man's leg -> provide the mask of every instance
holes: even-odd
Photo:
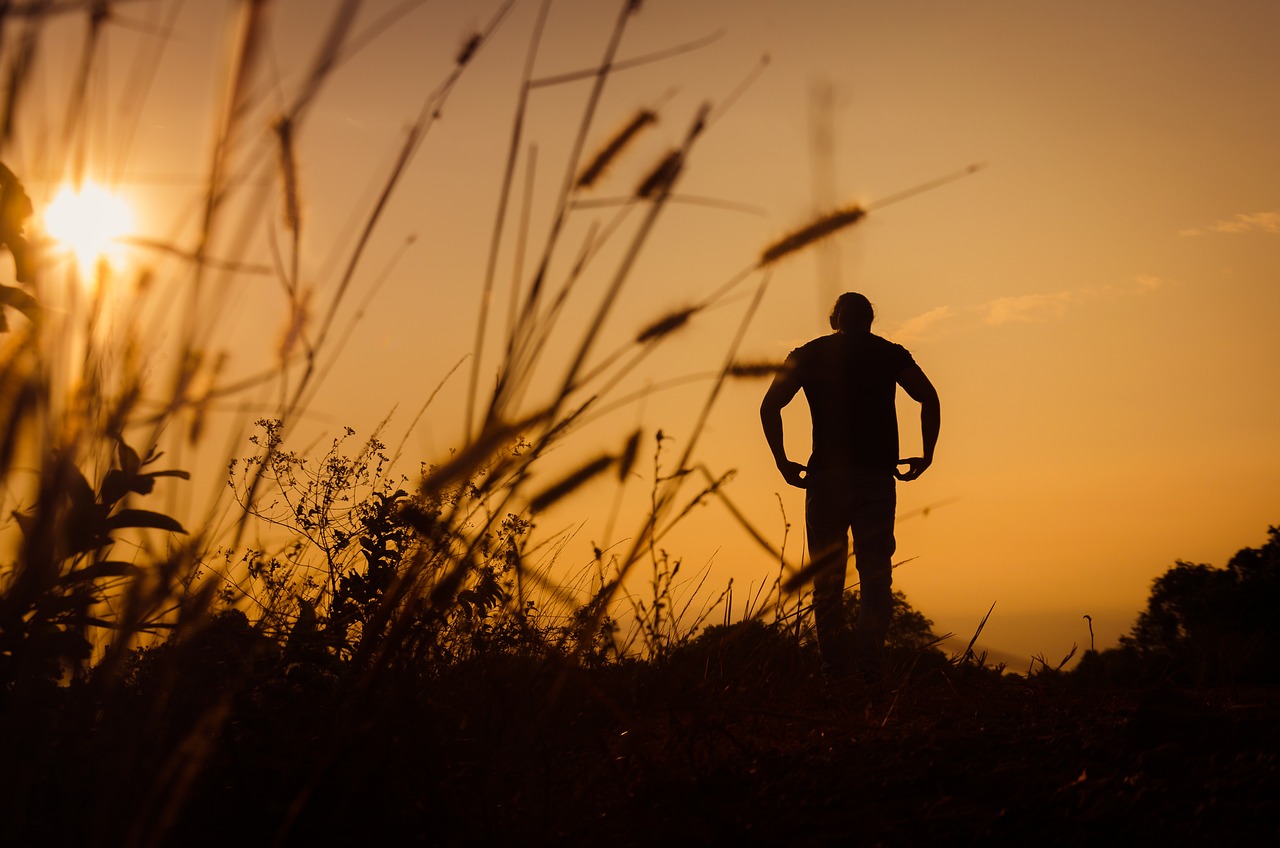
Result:
[[[806,499],[806,534],[811,560],[814,564],[813,593],[814,617],[824,674],[836,677],[849,675],[853,668],[853,654],[843,599],[849,549],[848,544],[849,523],[847,494],[839,483],[812,472],[808,479]]]
[[[861,672],[869,677],[883,672],[884,645],[892,616],[892,557],[896,549],[894,530],[896,495],[892,474],[859,472],[852,481],[853,515],[851,522],[856,567],[859,577],[860,604],[856,630],[857,656]]]

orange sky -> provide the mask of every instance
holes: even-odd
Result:
[[[673,203],[664,213],[604,331],[603,354],[661,315],[703,298],[753,261],[763,247],[810,217],[819,198],[867,204],[977,162],[983,171],[876,212],[824,248],[839,276],[812,250],[779,263],[743,340],[742,358],[775,360],[823,330],[831,298],[844,288],[864,291],[878,307],[876,331],[908,346],[941,392],[944,422],[935,467],[899,492],[901,513],[937,507],[900,523],[897,587],[942,630],[968,636],[994,601],[983,642],[1011,654],[1017,671],[1036,653],[1054,661],[1088,640],[1087,613],[1103,648],[1129,629],[1153,579],[1180,558],[1220,564],[1280,520],[1280,397],[1272,371],[1280,358],[1280,173],[1275,166],[1280,136],[1280,7],[1269,0],[1030,3],[1007,0],[868,2],[801,0],[647,0],[627,30],[619,56],[634,57],[721,33],[700,49],[618,74],[609,81],[587,145],[594,148],[642,107],[658,109],[660,121],[603,179],[598,196],[623,196],[683,133],[702,102],[724,103],[766,54],[769,65],[699,138],[678,192],[724,204]],[[348,424],[364,435],[396,405],[390,431],[399,438],[424,400],[471,349],[492,223],[524,55],[539,2],[519,0],[462,80],[386,209],[342,317],[367,307],[305,422],[318,435]],[[144,233],[188,239],[208,161],[234,2],[183,5],[167,40],[149,34],[178,6],[167,3],[121,5],[96,75],[83,136],[88,168],[135,200]],[[472,29],[484,25],[500,2],[423,3],[345,62],[306,118],[298,148],[304,210],[303,277],[323,304],[408,126]],[[764,383],[733,384],[720,396],[696,456],[716,473],[737,469],[727,494],[778,545],[786,512],[789,556],[798,559],[803,495],[782,485],[758,429],[757,407]],[[339,2],[275,2],[272,36],[258,80],[246,144],[269,152],[268,121],[290,102]],[[734,578],[738,603],[776,568],[713,503],[694,512],[666,544],[691,576],[708,563],[710,593]],[[538,146],[530,244],[539,244],[589,82],[535,91],[524,141]],[[718,308],[701,315],[614,395],[677,377],[715,372],[743,318],[758,274]],[[219,335],[241,370],[266,362],[285,320],[278,287],[267,278],[223,281]],[[706,380],[654,394],[582,429],[563,459],[613,448],[634,425],[670,434],[672,463],[711,384]],[[597,61],[618,10],[614,2],[563,0],[553,5],[535,77],[588,68]],[[575,545],[613,544],[637,527],[653,472],[643,463],[615,527],[594,506],[613,502],[604,482],[539,523],[546,537],[574,526]],[[467,380],[462,366],[408,438],[409,472],[460,443]],[[18,174],[56,174],[62,107],[47,105],[3,155]],[[237,212],[246,230],[222,232],[224,249],[270,264],[266,233],[281,221],[273,189]],[[831,86],[834,157],[815,180],[811,91]],[[562,341],[575,339],[604,280],[609,253],[566,312]],[[577,211],[556,268],[563,272],[592,220],[608,221],[614,210]],[[515,254],[509,238],[500,257],[494,324],[502,328]],[[794,458],[807,450],[803,403],[786,417]],[[131,74],[154,55],[159,69],[143,101]],[[366,2],[355,32],[404,4]],[[919,442],[914,406],[900,404],[905,445]],[[64,103],[58,81],[48,70],[46,105]],[[482,383],[492,379],[493,349],[481,361]],[[76,19],[61,33],[75,56]],[[571,545],[562,555],[574,569],[584,561]],[[219,489],[218,462],[202,485]],[[271,185],[270,166],[252,176]]]

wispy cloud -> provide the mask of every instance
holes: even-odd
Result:
[[[943,324],[953,317],[954,311],[950,306],[943,305],[910,319],[902,324],[895,333],[895,337],[902,338],[918,338],[928,335],[931,329]]]
[[[1078,294],[1072,291],[1063,291],[1050,294],[1037,294],[996,298],[979,307],[985,323],[995,325],[1010,323],[1036,323],[1054,318],[1058,318],[1065,314],[1068,304],[1077,298]]]
[[[913,341],[936,336],[945,332],[969,329],[980,326],[998,326],[1012,324],[1041,323],[1065,318],[1074,306],[1086,303],[1128,297],[1142,296],[1158,289],[1164,284],[1160,278],[1149,275],[1138,275],[1123,283],[1081,287],[1057,292],[998,297],[981,304],[964,307],[940,306],[907,320],[898,326],[892,334],[896,341]]]
[[[1189,228],[1178,231],[1180,236],[1189,237],[1201,236],[1210,233],[1234,234],[1258,231],[1273,234],[1280,234],[1280,212],[1240,213],[1229,219],[1225,219],[1204,227]]]

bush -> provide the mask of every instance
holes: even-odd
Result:
[[[1122,636],[1120,647],[1082,661],[1081,673],[1106,678],[1147,680],[1161,678],[1192,684],[1280,683],[1280,528],[1270,526],[1266,543],[1257,548],[1245,548],[1236,553],[1223,568],[1180,561],[1154,581],[1147,605],[1129,635]]]

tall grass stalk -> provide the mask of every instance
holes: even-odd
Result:
[[[0,702],[18,726],[48,726],[45,705],[74,693],[73,747],[106,722],[116,733],[79,775],[95,792],[89,826],[58,822],[69,833],[132,845],[161,845],[191,831],[205,776],[225,754],[219,741],[244,731],[245,706],[312,696],[333,721],[270,826],[283,843],[327,780],[360,780],[341,766],[389,690],[414,693],[479,659],[533,659],[558,674],[558,693],[578,668],[615,659],[636,638],[658,655],[688,640],[718,607],[731,613],[732,585],[704,601],[708,564],[679,599],[678,564],[660,545],[699,503],[721,498],[733,472],[714,473],[696,461],[702,435],[727,380],[770,373],[772,365],[743,365],[739,348],[770,284],[772,265],[818,238],[812,226],[765,252],[709,294],[614,342],[606,329],[691,165],[698,143],[764,67],[763,62],[728,96],[696,108],[681,139],[636,179],[634,192],[605,222],[590,221],[562,278],[557,270],[597,174],[624,166],[632,136],[655,121],[659,108],[642,111],[588,163],[587,153],[612,75],[710,45],[714,36],[629,59],[622,57],[623,36],[641,4],[622,1],[595,66],[569,75],[536,76],[551,3],[540,4],[525,55],[484,263],[457,450],[411,475],[398,467],[409,437],[388,454],[381,431],[337,438],[318,453],[300,444],[303,422],[387,271],[370,271],[371,253],[428,134],[515,9],[509,0],[464,39],[449,68],[423,95],[386,174],[370,181],[372,201],[350,227],[332,278],[315,279],[304,261],[321,192],[307,183],[303,157],[314,110],[346,63],[416,4],[402,4],[362,27],[364,4],[347,0],[330,7],[300,81],[285,97],[272,67],[271,3],[243,3],[224,56],[226,87],[208,107],[212,128],[191,229],[132,239],[147,267],[129,277],[101,264],[91,289],[43,243],[28,283],[20,177],[50,113],[63,112],[59,149],[42,151],[50,173],[79,181],[99,157],[118,173],[124,165],[90,146],[89,120],[102,112],[103,54],[117,36],[109,4],[0,6],[8,62],[0,148],[4,244],[15,261],[15,285],[0,289],[9,330],[0,341],[0,460],[12,548],[0,562]],[[625,486],[634,475],[644,428],[631,426],[574,466],[556,468],[552,454],[613,405],[635,402],[627,380],[641,362],[751,279],[755,284],[720,363],[672,469],[654,467],[650,502],[624,543],[608,543],[569,585],[555,573],[570,535],[533,538],[533,519],[578,501],[588,486]],[[530,245],[536,147],[526,139],[533,90],[590,79],[548,207],[548,235]],[[231,290],[248,279],[268,282],[279,301],[281,340],[267,361],[230,365],[220,340],[234,330]],[[80,15],[86,32],[60,111],[34,97],[59,13]],[[191,481],[186,462],[225,451],[231,488],[195,514],[148,505]],[[524,149],[528,178],[514,235],[516,262],[505,334],[493,335],[498,263],[513,235],[509,213]],[[15,769],[7,808],[21,810],[49,778],[38,764],[62,750],[53,732],[24,749],[32,776]],[[646,561],[652,567],[651,600],[633,608],[632,632],[617,636],[629,581]],[[139,67],[154,74],[178,19],[170,6],[151,19],[159,35],[139,53]],[[745,600],[749,618],[781,610],[782,577]],[[747,532],[787,570],[785,555],[742,518]],[[537,375],[553,375],[552,396],[529,402]],[[588,316],[577,330],[565,331],[571,300]],[[5,825],[19,840],[35,827],[20,816]],[[263,421],[265,435],[245,449],[253,421]],[[552,338],[568,346],[562,357],[550,356]],[[266,230],[266,260],[252,246]],[[482,396],[479,386],[491,371],[495,388]],[[431,411],[434,391],[410,425]],[[235,448],[210,445],[216,432]],[[129,705],[117,718],[104,704]]]

